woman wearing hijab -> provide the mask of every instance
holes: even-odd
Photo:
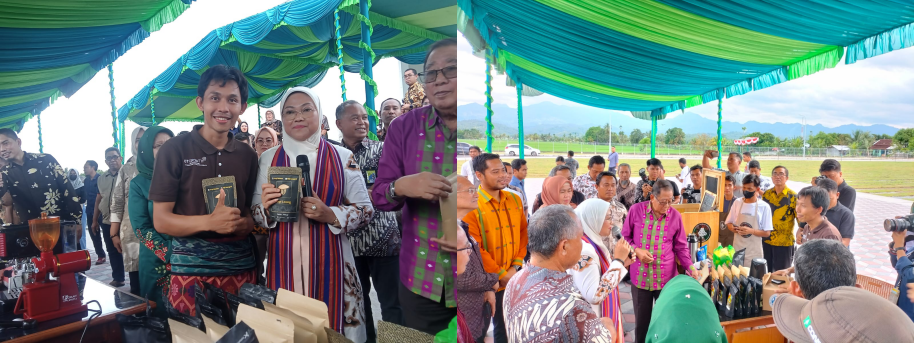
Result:
[[[139,143],[136,165],[138,175],[131,180],[129,191],[128,204],[130,220],[135,236],[142,248],[139,249],[139,260],[138,267],[140,295],[159,304],[153,313],[162,318],[167,318],[166,306],[167,294],[169,287],[170,266],[169,265],[171,237],[156,231],[153,225],[153,202],[148,199],[156,153],[166,141],[174,136],[169,129],[158,126],[154,126],[148,129]]]
[[[236,128],[231,129],[230,132],[234,135],[236,135],[240,133],[246,133],[250,134],[249,131],[249,127],[246,121],[241,121]]]
[[[283,126],[282,121],[276,119],[273,110],[267,110],[265,113],[265,117],[266,121],[261,125],[262,128],[267,127],[271,127],[278,136],[277,144],[282,143],[282,138]]]
[[[257,131],[254,140],[254,146],[255,150],[259,156],[271,148],[279,144],[277,134],[278,133],[269,127],[263,127]]]
[[[69,168],[68,173],[68,180],[73,186],[82,208],[83,213],[86,213],[84,194],[83,192],[84,182],[78,170],[74,168]],[[12,210],[12,206],[2,206],[2,217],[4,223],[18,223],[19,221],[16,211]],[[85,241],[87,225],[85,214],[81,218],[82,230],[80,234],[79,245],[79,249],[86,249],[86,241]],[[2,182],[2,178],[0,178],[0,182]]]
[[[541,207],[557,204],[570,205],[573,194],[572,182],[567,178],[562,176],[553,176],[546,179],[543,184],[542,191],[532,210],[532,215]]]
[[[263,267],[266,256],[268,237],[269,230],[255,222],[255,228],[252,232],[255,238],[257,251],[256,257],[257,259],[257,275],[259,284],[265,284],[264,267]],[[254,142],[255,150],[259,157],[265,152],[278,144],[277,134],[271,127],[263,127],[257,131]]]
[[[133,130],[131,137],[132,158],[128,159],[120,170],[112,193],[110,205],[110,219],[111,225],[109,234],[112,240],[113,245],[123,256],[124,269],[128,274],[130,282],[130,292],[135,295],[142,296],[140,292],[138,267],[139,251],[139,243],[131,225],[128,207],[128,194],[131,181],[138,173],[136,163],[139,142],[148,128],[141,126]]]
[[[618,285],[627,272],[626,267],[630,264],[628,243],[624,240],[619,240],[611,255],[610,250],[602,243],[602,238],[610,235],[612,226],[612,214],[609,202],[594,198],[586,200],[579,206],[575,210],[576,215],[580,218],[583,230],[581,258],[577,264],[566,272],[572,276],[574,285],[578,288],[585,300],[591,303],[593,310],[601,317],[611,318],[615,330],[611,330],[616,342],[622,342],[624,337],[620,306]]]
[[[328,307],[330,327],[355,342],[366,341],[365,325],[375,325],[364,321],[363,305],[364,297],[356,271],[352,250],[346,232],[364,227],[373,216],[373,209],[362,174],[349,149],[328,143],[321,138],[321,106],[319,97],[310,88],[295,87],[286,91],[280,103],[280,112],[283,123],[284,139],[282,144],[265,152],[260,156],[258,179],[261,188],[255,191],[253,202],[254,218],[258,225],[269,229],[266,285],[273,289],[283,288],[325,302]],[[279,223],[268,220],[268,211],[280,195],[280,190],[268,182],[267,172],[270,167],[294,167],[302,157],[307,158],[309,168],[306,172],[311,176],[313,195],[302,199],[297,222]]]

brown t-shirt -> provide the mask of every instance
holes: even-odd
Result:
[[[833,239],[841,242],[841,235],[836,227],[823,216],[823,221],[815,228],[811,229],[809,223],[805,226],[802,232],[803,241],[805,242],[816,239]]]
[[[233,135],[229,133],[229,139],[224,149],[218,150],[201,136],[199,132],[203,125],[198,125],[187,134],[178,136],[167,141],[158,151],[149,195],[149,199],[155,202],[175,202],[173,213],[180,215],[208,215],[202,183],[204,179],[228,176],[235,176],[237,203],[243,216],[248,216],[256,184],[258,161],[256,152],[249,146],[234,139]],[[199,233],[195,237],[208,239],[221,238],[236,238],[209,231]]]

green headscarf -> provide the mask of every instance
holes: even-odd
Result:
[[[664,287],[653,308],[651,318],[646,337],[646,343],[682,341],[710,343],[727,343],[727,339],[722,327],[715,307],[711,298],[696,280],[686,275],[680,275],[671,279]]]
[[[164,132],[168,134],[169,136],[174,137],[172,131],[164,127],[158,126],[154,126],[147,129],[139,142],[138,157],[136,160],[136,165],[139,175],[151,181],[155,160],[153,152],[155,138],[159,133]]]

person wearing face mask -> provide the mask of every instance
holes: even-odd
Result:
[[[284,140],[282,144],[265,152],[260,156],[257,182],[261,187],[254,192],[254,217],[260,226],[269,228],[267,286],[272,289],[283,288],[325,302],[328,308],[329,327],[357,343],[366,340],[364,293],[360,283],[351,242],[346,233],[366,226],[373,218],[374,210],[366,188],[366,183],[353,152],[345,147],[334,145],[321,138],[321,100],[312,89],[304,87],[292,87],[285,92],[280,102],[280,111],[284,129]],[[267,180],[269,167],[294,167],[302,157],[307,157],[309,170],[301,172],[311,175],[313,194],[302,198],[297,222],[273,222],[269,216],[270,207],[276,203],[282,191]]]
[[[485,269],[481,253],[481,245],[469,233],[469,226],[463,220],[459,220],[457,262],[457,276],[455,282],[456,298],[459,310],[462,314],[472,337],[472,341],[483,343],[496,308],[496,299],[494,285],[498,284],[499,278],[498,273],[489,273]],[[479,208],[477,189],[466,177],[458,177],[456,182],[457,202],[457,218],[464,218],[473,211]]]
[[[527,219],[522,206],[522,201],[518,195],[502,190],[507,183],[504,166],[496,154],[483,153],[473,160],[475,172],[481,183],[478,189],[479,196],[477,209],[463,217],[463,221],[468,224],[468,232],[477,242],[483,242],[481,253],[486,272],[499,274],[499,283],[491,285],[496,292],[496,306],[494,320],[494,336],[496,342],[507,342],[502,310],[502,304],[505,286],[520,269],[527,252]]]
[[[381,122],[377,130],[377,134],[378,140],[383,142],[387,131],[388,131],[393,120],[402,115],[403,114],[400,102],[397,99],[389,98],[381,102],[381,110],[380,112]]]
[[[153,168],[155,164],[155,157],[163,144],[174,136],[169,129],[159,126],[149,127],[139,141],[136,162],[137,176],[131,179],[129,187],[127,209],[131,226],[135,239],[139,241],[138,268],[138,282],[140,296],[145,297],[159,305],[154,309],[153,314],[161,318],[167,318],[167,312],[163,302],[166,301],[170,283],[170,262],[172,237],[166,234],[159,233],[154,227],[153,218],[153,202],[148,198],[151,184]],[[133,279],[130,286],[133,287]]]
[[[734,245],[735,251],[745,250],[745,257],[743,266],[749,267],[753,259],[764,258],[762,240],[769,237],[773,231],[772,216],[772,209],[760,200],[756,195],[759,189],[760,180],[756,175],[748,174],[743,178],[742,189],[743,197],[734,201],[732,205],[728,216],[725,222],[729,230],[734,233]]]
[[[575,209],[575,213],[581,221],[583,229],[581,258],[567,273],[572,276],[574,285],[580,292],[584,299],[590,303],[594,311],[598,316],[612,319],[615,341],[622,342],[624,334],[620,308],[620,302],[618,285],[627,273],[626,268],[631,264],[629,243],[625,240],[619,240],[612,249],[604,245],[603,238],[612,235],[612,209],[609,202],[599,199],[588,199]]]
[[[111,210],[110,220],[111,224],[110,233],[113,245],[118,252],[122,253],[124,269],[128,274],[130,285],[130,292],[135,295],[142,296],[140,292],[138,267],[139,249],[139,244],[130,222],[128,206],[128,193],[131,181],[137,174],[136,159],[139,142],[147,128],[142,126],[135,129],[131,134],[132,150],[132,157],[126,161],[119,173],[115,184],[110,206]]]

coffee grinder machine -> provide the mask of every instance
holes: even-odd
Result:
[[[14,313],[23,315],[26,320],[33,319],[40,322],[82,312],[87,312],[87,306],[83,304],[80,298],[75,273],[88,270],[91,266],[91,258],[87,250],[83,250],[55,255],[53,249],[59,239],[60,231],[60,222],[58,217],[48,217],[46,213],[42,213],[41,219],[29,220],[29,228],[32,241],[41,252],[40,257],[32,258],[31,262],[34,266],[33,282],[24,285],[15,307]],[[49,279],[50,275],[56,279]]]

